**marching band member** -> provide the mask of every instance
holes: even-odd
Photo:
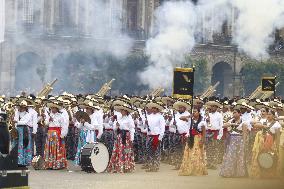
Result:
[[[179,100],[173,104],[173,108],[178,111],[173,115],[174,119],[173,119],[171,124],[175,126],[176,128],[175,141],[174,154],[174,158],[175,162],[174,163],[175,169],[179,169],[181,164],[183,151],[186,143],[186,135],[188,132],[190,125],[190,114],[188,111],[190,108],[190,104],[184,101]]]
[[[45,163],[45,169],[63,169],[67,167],[66,151],[65,146],[64,138],[67,134],[68,130],[68,126],[66,124],[64,116],[59,112],[62,107],[58,101],[53,100],[47,103],[47,108],[48,106],[51,110],[50,114],[48,113],[44,115],[45,124],[48,125],[48,132],[45,147],[44,157]]]
[[[130,114],[134,111],[133,110],[129,104],[124,104],[122,105],[118,105],[114,106],[115,110],[120,112],[121,114],[121,118],[114,122],[117,132],[117,137],[114,143],[112,154],[107,168],[107,172],[114,173],[128,173],[134,171],[135,167],[134,156],[133,145],[134,135],[134,131],[135,127],[134,122]]]
[[[85,144],[89,143],[93,143],[97,141],[96,140],[95,126],[98,122],[97,117],[95,113],[95,110],[101,109],[97,106],[95,106],[93,102],[84,103],[84,104],[80,106],[85,109],[90,118],[90,123],[82,117],[80,120],[76,120],[75,125],[80,131],[79,139],[78,142],[77,151],[74,162],[75,162],[76,166],[80,164],[81,150]]]
[[[198,109],[194,108],[193,111],[193,115],[191,124],[192,124],[192,131],[187,133],[187,137],[190,137],[189,141],[185,146],[183,158],[181,166],[179,170],[179,175],[182,176],[189,176],[206,175],[208,174],[206,164],[205,142],[206,136],[206,123],[201,115],[201,114]]]
[[[207,142],[206,146],[207,164],[208,162],[207,167],[210,169],[215,169],[218,167],[216,167],[219,162],[222,158],[221,156],[222,148],[224,148],[224,146],[223,141],[221,141],[223,134],[223,117],[221,113],[217,111],[221,106],[220,102],[214,101],[208,101],[205,106],[210,106],[211,113],[210,111],[209,116],[206,121],[208,122],[207,129]]]
[[[233,119],[229,120],[226,124],[225,122],[223,128],[227,128],[228,132],[228,139],[227,137],[228,143],[226,149],[221,167],[220,176],[225,177],[243,177],[247,176],[246,162],[245,155],[245,146],[246,138],[248,133],[247,130],[247,126],[245,122],[242,122],[241,117],[241,113],[240,109],[237,105],[233,112]]]
[[[16,125],[18,133],[18,165],[21,166],[26,166],[30,165],[32,161],[33,151],[32,132],[33,134],[33,121],[32,114],[28,112],[28,105],[27,101],[23,100],[19,103],[19,107],[15,112],[14,121]]]
[[[162,143],[162,161],[170,163],[171,159],[170,161],[171,156],[170,155],[171,143],[171,139],[170,124],[172,120],[173,111],[172,108],[174,102],[175,102],[173,98],[168,96],[165,96],[164,98],[163,96],[161,100],[166,107],[166,108],[164,111],[164,116],[165,122],[166,124],[164,137]],[[174,134],[176,130],[177,129],[174,129]]]
[[[249,169],[249,176],[253,178],[271,178],[279,176],[280,171],[278,150],[279,144],[280,130],[281,126],[279,122],[275,120],[276,113],[274,109],[270,108],[268,112],[267,117],[267,122],[264,124],[257,124],[253,126],[262,129],[261,131],[258,131],[256,135],[252,153],[252,161],[251,166]],[[259,161],[259,156],[263,153],[269,153],[274,156],[274,161],[273,166],[269,169],[263,169],[260,164]]]
[[[162,105],[157,102],[151,102],[146,105],[146,106],[151,109],[151,114],[147,116],[147,118],[145,122],[145,124],[148,128],[147,139],[147,145],[146,143],[147,149],[147,165],[148,169],[146,169],[146,172],[156,172],[159,170],[160,162],[161,148],[160,150],[161,141],[162,141],[165,129],[165,121],[163,116],[160,112],[165,108]]]
[[[111,157],[112,149],[113,149],[114,139],[114,121],[112,120],[112,116],[109,114],[105,114],[103,120],[103,125],[104,129],[102,137],[103,141],[103,142],[106,146],[108,150],[109,154],[110,158]]]

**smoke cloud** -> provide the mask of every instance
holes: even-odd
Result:
[[[270,45],[274,42],[274,33],[275,29],[279,29],[284,27],[284,0],[257,0],[259,1],[251,0],[233,0],[231,2],[233,7],[235,7],[238,11],[238,16],[236,21],[235,30],[233,34],[233,41],[238,45],[239,49],[247,54],[253,58],[258,60],[262,59],[266,59],[269,57],[268,53],[268,49]]]
[[[151,89],[159,87],[167,88],[171,85],[172,81],[172,76],[173,68],[175,65],[179,65],[184,62],[185,55],[193,49],[195,42],[194,36],[194,32],[196,21],[196,14],[194,6],[190,1],[180,1],[178,2],[167,2],[157,9],[155,13],[156,20],[154,28],[154,32],[156,35],[149,39],[146,44],[146,53],[149,57],[150,61],[150,65],[141,73],[139,75],[143,84],[148,84]]]
[[[195,40],[205,39],[205,42],[212,41],[214,34],[220,33],[225,22],[231,24],[232,35],[233,39],[232,42],[238,47],[239,51],[244,53],[256,60],[262,60],[270,57],[268,51],[274,40],[274,30],[284,28],[284,0],[221,0],[199,0],[196,6],[189,1],[175,1],[167,2],[162,5],[155,12],[156,20],[155,31],[156,35],[149,39],[146,44],[146,52],[151,61],[150,65],[139,75],[143,84],[145,84],[152,88],[162,87],[167,88],[171,87],[173,67],[180,64],[184,59],[184,56],[190,52],[195,44]]]

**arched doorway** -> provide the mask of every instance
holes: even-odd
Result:
[[[16,59],[15,80],[15,88],[17,92],[24,91],[25,91],[29,93],[36,93],[42,88],[45,78],[46,70],[46,66],[43,62],[39,55],[36,54],[32,52],[25,52],[27,53],[20,54]]]
[[[216,88],[216,92],[215,94],[221,97],[227,96],[231,96],[233,92],[233,73],[232,68],[228,63],[224,62],[219,62],[213,66],[212,73],[211,84],[213,85],[217,83],[219,81],[220,83],[218,87]]]

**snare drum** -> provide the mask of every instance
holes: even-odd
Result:
[[[109,161],[109,153],[107,148],[103,143],[99,143],[97,142],[95,143],[85,144],[81,151],[81,159],[80,163],[82,170],[88,172],[92,172],[94,171],[98,173],[101,173],[105,171],[108,165]]]

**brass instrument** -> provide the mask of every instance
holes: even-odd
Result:
[[[219,81],[213,86],[209,86],[209,88],[199,97],[202,99],[206,98],[211,96],[215,93],[216,89],[220,83]]]
[[[7,125],[9,129],[10,134],[12,138],[13,139],[17,139],[18,137],[17,128],[16,130],[14,119],[15,113],[14,104],[11,102],[7,102],[3,107],[4,111],[5,110],[7,114]]]
[[[104,84],[101,88],[96,94],[99,96],[105,96],[110,89],[111,91],[111,86],[113,82],[114,80],[115,82],[115,79],[111,79],[109,82]]]
[[[57,81],[57,79],[55,79],[50,85],[49,83],[45,85],[43,89],[39,92],[37,96],[41,97],[45,97],[46,96],[53,90],[53,86]]]

